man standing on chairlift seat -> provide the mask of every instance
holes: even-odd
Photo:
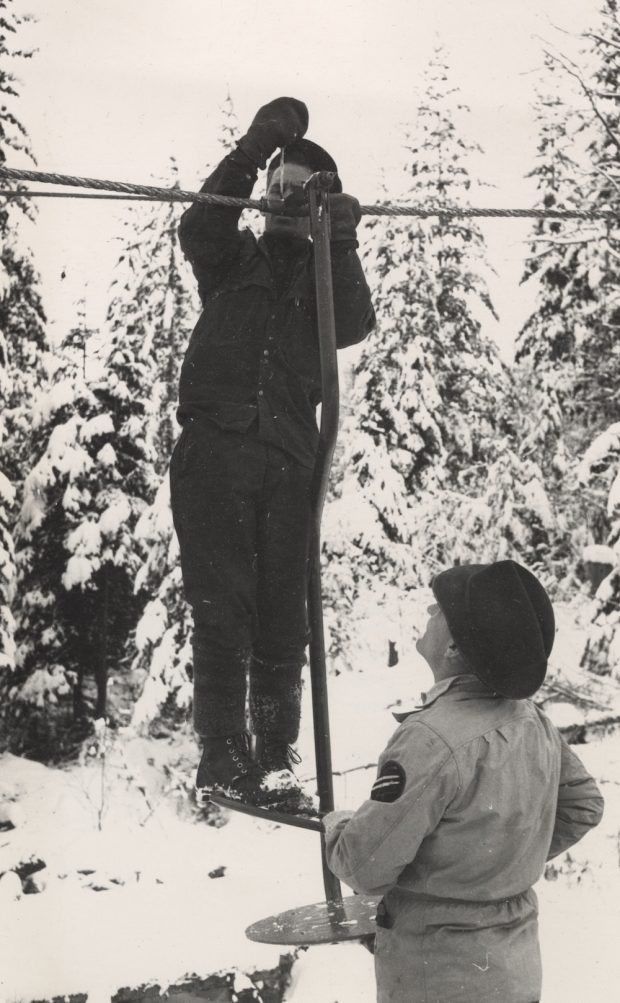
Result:
[[[196,277],[203,310],[190,340],[181,371],[178,417],[183,428],[170,467],[173,518],[179,541],[185,594],[193,610],[194,727],[203,745],[196,780],[197,798],[203,803],[214,789],[251,804],[296,808],[301,794],[292,771],[300,721],[301,675],[307,641],[306,583],[311,481],[318,440],[316,409],[322,397],[312,248],[308,218],[266,214],[264,234],[257,240],[250,231],[237,228],[241,209],[195,203],[182,215],[179,239]],[[328,152],[304,138],[309,121],[305,104],[283,96],[260,108],[245,136],[205,182],[202,192],[249,198],[260,169],[279,148],[267,169],[267,198],[303,197],[303,184],[315,171],[338,171]],[[360,217],[359,203],[346,195],[337,176],[330,198],[332,268],[337,345],[341,348],[361,342],[374,325],[374,313],[357,251],[356,227]]]

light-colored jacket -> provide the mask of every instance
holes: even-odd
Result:
[[[546,860],[568,848],[601,820],[603,801],[596,784],[548,718],[529,700],[509,700],[493,694],[474,675],[460,675],[441,682],[430,691],[422,707],[405,716],[380,758],[377,778],[370,798],[355,812],[334,812],[325,817],[327,860],[332,871],[353,890],[384,895],[375,951],[378,1003],[533,1003],[541,998],[541,971],[537,924],[537,901],[532,885],[541,877]]]

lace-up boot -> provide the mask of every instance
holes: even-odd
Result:
[[[292,773],[273,773],[252,760],[249,735],[245,733],[203,739],[203,751],[196,777],[196,799],[199,806],[208,803],[210,794],[217,792],[233,799],[258,806],[294,807],[299,797],[299,791]]]

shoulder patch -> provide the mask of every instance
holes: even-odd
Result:
[[[371,793],[371,799],[376,801],[388,803],[396,801],[402,794],[404,790],[406,782],[406,776],[404,768],[395,760],[390,760],[383,765],[377,779],[373,785]]]

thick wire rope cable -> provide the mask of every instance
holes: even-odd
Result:
[[[86,188],[113,193],[99,198],[132,197],[135,202],[138,196],[150,201],[175,202],[195,202],[211,205],[278,213],[282,213],[282,205],[269,204],[266,199],[256,200],[160,187],[11,168],[0,166],[0,179],[42,182],[71,187]],[[386,203],[360,206],[362,215],[391,217],[408,216],[420,218],[520,218],[598,221],[620,222],[620,206],[616,209],[514,209],[409,205]],[[4,190],[0,188],[0,198],[38,197],[98,197],[90,195],[22,191],[18,189]],[[308,210],[301,212],[292,208],[285,211],[291,215],[306,215]]]
[[[9,190],[0,188],[0,198],[5,197],[15,199],[22,197],[29,198],[50,198],[112,200],[120,200],[126,202],[165,202],[162,198],[150,195],[137,195],[110,193],[78,192],[63,192],[25,190],[19,189]]]

